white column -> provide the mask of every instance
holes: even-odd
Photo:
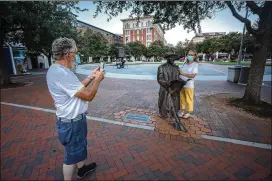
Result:
[[[111,61],[110,56],[108,56],[108,63],[112,62]]]
[[[92,57],[90,57],[89,56],[88,63],[92,63]]]
[[[32,64],[31,59],[28,55],[27,58],[28,69],[32,69]]]
[[[12,48],[13,47],[9,46],[9,49],[11,57],[11,61],[14,75],[17,75],[16,65],[15,65],[13,53]]]
[[[216,59],[218,59],[219,52],[217,50],[216,55]]]

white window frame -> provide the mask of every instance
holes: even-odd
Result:
[[[125,30],[125,35],[129,35],[130,34],[129,30]]]

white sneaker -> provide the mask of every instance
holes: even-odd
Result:
[[[185,113],[187,114],[184,114],[182,118],[187,119],[190,117],[190,113]]]
[[[184,113],[183,111],[179,111],[178,115],[181,119],[183,117]]]

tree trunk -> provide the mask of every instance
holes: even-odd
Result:
[[[249,74],[249,78],[243,98],[244,101],[249,103],[258,104],[260,103],[261,97],[261,89],[262,83],[265,67],[266,60],[267,46],[267,42],[264,46],[264,43],[260,48],[256,50],[252,58],[251,63]]]
[[[256,36],[255,46],[256,46],[254,54],[252,58],[251,63],[249,74],[249,78],[243,98],[243,101],[253,104],[260,104],[261,100],[261,90],[262,82],[264,74],[265,66],[268,51],[268,46],[271,42],[272,35],[271,37],[272,25],[272,2],[265,2],[264,9],[263,7],[262,13],[260,16],[258,32],[264,32],[261,34]]]
[[[10,80],[8,72],[8,63],[7,65],[4,49],[3,47],[4,43],[3,39],[4,37],[4,32],[2,31],[0,31],[0,47],[1,45],[0,50],[0,85],[3,86],[1,85],[6,85],[11,83]],[[1,28],[2,30],[2,27]]]
[[[51,56],[52,56],[49,50],[48,60],[49,66],[50,68],[51,64]]]

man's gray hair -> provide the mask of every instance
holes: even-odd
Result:
[[[76,44],[74,40],[72,39],[70,39],[65,37],[61,37],[56,39],[55,39],[52,44],[52,55],[55,60],[59,60],[60,59],[67,53],[74,51],[76,51]]]

